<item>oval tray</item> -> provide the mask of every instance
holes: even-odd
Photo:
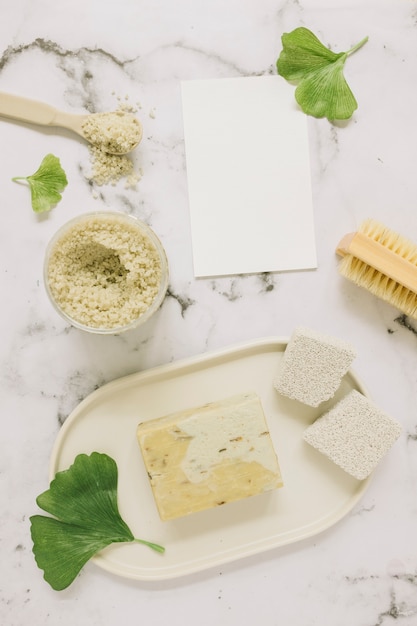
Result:
[[[257,340],[223,350],[176,362],[124,377],[105,385],[85,398],[64,422],[54,446],[50,466],[50,480],[57,472],[68,468],[79,453],[103,452],[115,459],[119,470],[118,495],[120,513],[136,537],[162,544],[167,550],[161,555],[139,544],[129,543],[111,545],[92,558],[99,567],[118,575],[139,580],[159,580],[178,577],[298,541],[324,531],[345,516],[363,495],[371,479],[357,481],[303,441],[302,434],[307,426],[353,388],[368,396],[363,386],[351,370],[345,376],[337,393],[332,400],[315,409],[281,396],[273,389],[273,381],[288,340],[272,337]],[[284,488],[169,522],[160,522],[136,437],[136,427],[139,422],[253,390],[260,396],[282,472]]]

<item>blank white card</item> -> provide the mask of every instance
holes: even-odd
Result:
[[[194,270],[196,277],[307,269],[317,268],[312,199],[308,137],[306,116],[297,109],[292,88],[279,76],[183,81],[181,86]]]

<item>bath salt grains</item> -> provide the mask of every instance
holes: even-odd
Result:
[[[88,116],[82,125],[82,129],[86,138],[94,145],[110,154],[120,154],[129,152],[139,143],[142,137],[142,128],[139,122],[132,114],[120,110],[117,111],[93,114]]]
[[[132,160],[127,155],[112,155],[107,153],[99,147],[90,144],[89,148],[92,167],[91,180],[99,186],[107,184],[115,184],[125,177],[127,187],[134,187],[141,177],[139,172],[134,172],[134,168]]]
[[[58,307],[67,315],[78,323],[91,328],[111,329],[125,326],[131,323],[147,311],[159,294],[163,269],[160,254],[147,233],[123,215],[101,213],[87,215],[70,225],[55,242],[50,252],[47,270],[47,279],[50,292]]]
[[[119,104],[118,109],[112,112],[92,114],[87,117],[82,127],[85,136],[90,143],[89,147],[91,167],[91,172],[89,179],[98,186],[109,184],[115,185],[124,178],[126,188],[134,188],[143,175],[140,171],[135,171],[133,161],[125,154],[111,154],[122,152],[130,152],[142,138],[142,126],[134,116],[137,109],[127,101]]]

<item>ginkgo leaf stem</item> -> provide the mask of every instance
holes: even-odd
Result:
[[[367,36],[354,46],[348,51],[346,53],[347,56],[349,56],[355,52],[359,49],[368,41],[369,37]]]
[[[135,538],[134,541],[136,542],[147,546],[158,552],[163,553],[165,552],[165,548],[163,546],[144,540]]]

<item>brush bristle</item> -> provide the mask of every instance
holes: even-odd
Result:
[[[384,275],[352,255],[346,254],[339,264],[339,270],[342,275],[359,286],[363,287],[376,296],[397,308],[410,317],[417,319],[417,294]],[[415,266],[417,272],[417,246],[411,241],[374,220],[365,221],[359,228],[359,232],[374,240]]]

